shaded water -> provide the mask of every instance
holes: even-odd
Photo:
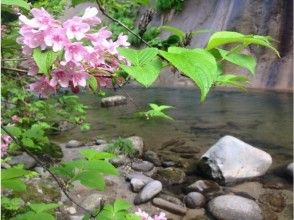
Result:
[[[111,139],[118,136],[125,137],[133,135],[137,135],[143,137],[145,145],[145,149],[151,149],[156,151],[160,147],[162,143],[175,138],[186,141],[189,146],[196,146],[201,148],[201,153],[205,151],[222,136],[229,134],[239,138],[252,145],[265,150],[271,154],[273,158],[274,166],[281,165],[291,161],[293,156],[292,125],[293,106],[292,93],[256,92],[247,92],[249,93],[215,91],[210,94],[205,103],[201,104],[199,102],[198,92],[193,89],[178,89],[156,88],[147,89],[137,88],[128,88],[127,91],[130,97],[132,97],[136,105],[129,101],[128,105],[110,108],[101,108],[99,98],[89,94],[85,94],[81,96],[82,102],[89,106],[88,116],[92,129],[86,132],[81,132],[77,127],[52,138],[59,142],[66,142],[71,139],[89,141],[97,136],[100,138]],[[133,113],[144,109],[150,102],[157,103],[161,103],[176,107],[168,112],[175,119],[174,121],[154,120],[144,120],[133,117]],[[117,94],[127,95],[122,90],[115,93]],[[108,94],[114,94],[112,90]]]

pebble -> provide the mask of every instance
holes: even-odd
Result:
[[[151,182],[150,182],[146,185],[144,187],[139,194],[135,197],[134,202],[135,205],[140,205],[138,204],[144,203],[148,201],[154,197],[159,193],[161,192],[162,188],[162,183],[159,181],[155,180]]]
[[[64,146],[67,148],[77,148],[82,146],[83,144],[79,141],[75,140],[71,140]]]
[[[131,166],[134,170],[143,172],[147,172],[153,169],[154,165],[151,162],[147,161],[142,161],[138,162],[133,162]]]
[[[138,192],[147,184],[142,180],[137,178],[133,178],[130,183],[131,185],[132,191],[134,192]]]
[[[201,193],[197,192],[191,192],[184,197],[184,201],[187,207],[190,208],[194,209],[195,208],[199,208],[203,207],[206,201],[206,199]]]
[[[160,208],[168,211],[175,214],[181,215],[185,215],[186,211],[187,213],[187,208],[184,207],[173,203],[168,201],[161,198],[154,198],[152,202],[153,204],[154,205]]]

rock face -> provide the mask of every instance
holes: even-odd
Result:
[[[101,99],[101,106],[104,107],[109,107],[116,106],[120,105],[127,104],[127,100],[126,97],[118,95],[113,96],[107,97]]]
[[[153,202],[154,205],[158,207],[171,212],[177,214],[181,215],[185,215],[185,214],[187,210],[186,208],[177,204],[175,204],[166,200],[165,200],[161,198],[154,198],[152,202]]]
[[[215,198],[208,203],[208,209],[209,211],[214,217],[218,219],[235,220],[261,220],[263,219],[262,215],[261,210],[257,204],[252,200],[244,198],[239,196],[231,195],[224,195]]]
[[[205,153],[201,158],[199,165],[200,170],[205,174],[221,183],[229,183],[238,181],[244,179],[256,177],[261,176],[266,173],[272,162],[271,156],[267,153],[248,144],[234,137],[230,136],[224,136]]]
[[[192,192],[188,194],[184,197],[184,201],[187,207],[190,208],[199,208],[203,206],[204,206],[204,205],[206,201],[205,197],[200,193],[196,192]]]
[[[138,204],[144,203],[148,201],[158,194],[162,189],[162,185],[160,181],[155,181],[157,180],[153,181],[144,186],[144,187],[141,191],[135,198],[134,203],[136,205],[140,205]]]

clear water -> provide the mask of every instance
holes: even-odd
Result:
[[[191,146],[196,146],[201,148],[201,153],[205,151],[222,136],[229,134],[239,138],[252,145],[262,149],[268,152],[272,155],[275,166],[284,164],[292,160],[293,154],[293,123],[292,119],[293,111],[293,93],[257,92],[232,92],[214,91],[208,97],[206,102],[202,104],[199,101],[198,92],[193,89],[178,89],[156,88],[147,89],[137,88],[130,88],[118,91],[115,93],[132,97],[133,102],[129,101],[128,105],[109,108],[100,108],[100,98],[93,95],[87,94],[81,95],[82,102],[89,106],[88,117],[92,127],[90,131],[82,132],[77,128],[73,129],[52,138],[59,142],[66,142],[71,139],[89,141],[96,137],[104,138],[109,140],[119,136],[124,137],[135,135],[143,137],[146,149],[151,149],[156,151],[166,141],[176,138],[183,140]],[[144,120],[132,117],[134,112],[145,110],[149,102],[170,105],[176,107],[168,112],[175,119],[174,121],[156,120]],[[109,95],[114,93],[113,91],[108,91]],[[124,92],[127,91],[128,95]]]

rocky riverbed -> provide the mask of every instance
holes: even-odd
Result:
[[[244,142],[232,136],[224,136],[208,149],[204,154],[196,147],[185,147],[184,143],[176,138],[164,143],[158,151],[150,151],[141,137],[133,136],[128,139],[133,143],[138,156],[134,158],[130,158],[125,155],[119,155],[110,161],[120,172],[120,176],[105,176],[106,190],[102,192],[89,189],[77,182],[70,189],[70,193],[76,201],[84,207],[91,210],[98,207],[104,202],[111,202],[116,198],[123,198],[134,204],[134,211],[139,208],[151,214],[157,214],[161,211],[165,212],[169,219],[229,219],[250,219],[254,220],[265,219],[281,220],[292,219],[293,203],[292,188],[293,164],[286,164],[278,169],[269,170],[273,158],[267,153]],[[29,167],[36,170],[41,176],[32,180],[31,190],[35,192],[35,197],[48,202],[51,199],[64,205],[59,211],[58,218],[76,220],[83,219],[82,211],[71,202],[61,193],[48,174],[30,160],[26,154],[12,158],[14,163],[23,162]],[[63,154],[63,162],[80,158],[79,150],[88,148],[100,151],[105,150],[108,141],[99,139],[86,143],[76,140],[70,140],[66,143],[60,144]]]

